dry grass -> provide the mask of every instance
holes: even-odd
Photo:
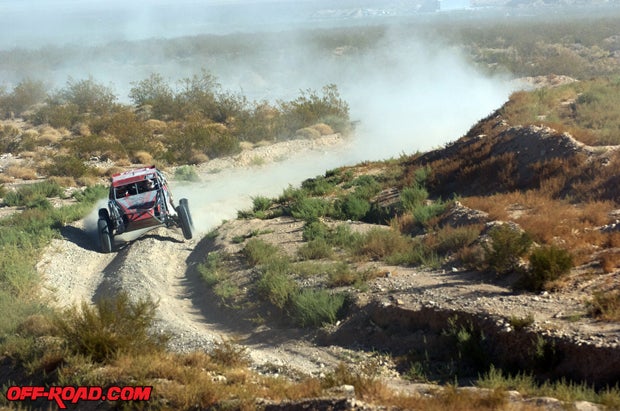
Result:
[[[77,184],[74,178],[69,176],[65,177],[55,176],[51,176],[53,177],[48,178],[48,181],[54,182],[60,186],[65,187],[75,187]]]
[[[321,133],[317,130],[313,128],[308,127],[297,130],[294,135],[299,138],[310,139],[316,139],[320,137],[321,137]]]
[[[63,138],[61,132],[54,128],[49,126],[44,126],[39,131],[38,141],[44,144],[49,145],[58,143]]]
[[[331,126],[328,125],[324,123],[319,123],[309,127],[317,131],[322,135],[329,135],[334,134],[334,131]]]
[[[7,167],[5,171],[7,175],[16,179],[27,180],[36,180],[38,177],[36,172],[33,168],[17,165],[12,165]]]
[[[612,290],[605,292],[595,292],[591,301],[589,301],[589,311],[594,317],[604,321],[616,322],[620,321],[620,290]]]
[[[197,151],[190,156],[188,163],[191,164],[195,165],[205,163],[209,161],[209,157],[205,154],[201,152]]]
[[[617,270],[620,266],[620,250],[616,249],[606,250],[600,255],[601,268],[602,267],[604,273],[611,273]]]
[[[143,150],[139,150],[134,153],[131,159],[133,163],[137,163],[145,165],[149,165],[153,163],[153,156],[148,152]]]
[[[609,222],[609,214],[615,207],[612,201],[595,201],[579,204],[572,204],[565,200],[554,199],[538,190],[530,190],[525,192],[518,191],[486,197],[467,197],[462,199],[462,203],[471,208],[488,212],[491,219],[496,220],[510,220],[517,223],[539,243],[548,244],[560,244],[571,252],[575,256],[577,265],[587,261],[594,249],[605,245],[610,241],[609,236],[596,229]]]

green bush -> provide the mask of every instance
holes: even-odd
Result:
[[[374,176],[366,175],[362,175],[353,180],[351,183],[355,188],[354,194],[358,197],[367,200],[369,200],[376,195],[381,191],[381,185]]]
[[[349,118],[349,109],[348,104],[341,99],[336,85],[330,84],[322,88],[322,96],[315,91],[311,90],[302,91],[301,95],[295,100],[288,102],[279,102],[281,113],[282,111],[282,122],[285,127],[286,133],[283,137],[287,138],[291,136],[298,130],[311,125],[323,122],[331,126],[334,131],[339,132],[344,132]]]
[[[292,217],[308,222],[314,221],[321,217],[328,215],[331,209],[331,205],[326,199],[310,197],[303,196],[303,197],[296,199],[293,203],[289,205],[289,212]]]
[[[195,182],[201,180],[197,173],[195,167],[188,165],[183,165],[176,168],[174,174],[174,179],[180,181],[186,181]]]
[[[279,308],[282,309],[288,304],[290,300],[298,291],[298,287],[295,281],[290,277],[289,272],[291,268],[290,262],[286,259],[282,258],[277,258],[272,260],[263,267],[263,272],[256,284],[257,293],[265,300]]]
[[[361,280],[360,275],[350,267],[347,263],[343,262],[339,262],[332,266],[328,273],[328,283],[327,283],[329,287],[335,287],[352,285],[356,283]]]
[[[433,218],[438,216],[442,214],[447,208],[447,204],[439,200],[429,204],[422,204],[417,207],[413,209],[412,214],[416,222],[421,226],[426,226]]]
[[[60,156],[54,157],[51,164],[45,167],[44,171],[50,176],[68,176],[76,178],[82,177],[92,172],[92,169],[79,159],[72,156],[64,155]]]
[[[317,239],[328,239],[330,232],[329,227],[324,223],[318,220],[313,220],[315,221],[306,222],[303,229],[302,237],[304,241],[311,241]]]
[[[243,253],[249,265],[253,266],[265,264],[277,258],[279,251],[277,247],[260,239],[252,238],[247,243],[243,251]]]
[[[338,315],[345,303],[346,299],[346,295],[341,293],[334,294],[324,290],[303,290],[292,297],[292,316],[296,323],[303,327],[318,326],[334,323],[338,319]]]
[[[410,252],[412,245],[411,239],[406,237],[391,229],[373,228],[361,237],[361,239],[357,242],[356,247],[353,251],[356,255],[362,256],[374,260],[382,260],[392,255],[403,254]]]
[[[57,319],[57,326],[70,351],[74,353],[84,355],[97,362],[109,362],[121,354],[138,354],[153,351],[164,350],[166,336],[155,335],[151,332],[155,319],[157,304],[149,299],[131,302],[126,293],[121,293],[112,298],[103,298],[96,303],[94,307],[84,302],[80,309],[73,307],[67,310]]]
[[[64,193],[62,187],[55,182],[51,181],[46,181],[25,185],[20,187],[14,191],[7,192],[3,199],[6,206],[25,206],[29,208],[42,207],[49,207],[49,203],[44,199],[51,197],[61,197]]]
[[[98,200],[107,196],[108,194],[108,187],[101,185],[95,185],[93,186],[89,186],[82,190],[74,192],[73,196],[78,202],[82,203],[93,204]]]
[[[592,299],[588,303],[588,311],[595,318],[607,321],[618,322],[620,321],[620,290],[613,290],[606,292],[595,292]]]
[[[205,262],[198,264],[197,269],[207,286],[212,287],[221,281],[224,276],[226,272],[223,263],[221,254],[217,252],[211,252],[207,254]]]
[[[315,178],[304,180],[301,185],[301,188],[307,192],[311,196],[323,196],[328,194],[334,191],[335,185],[329,180],[322,176],[320,176]]]
[[[336,226],[330,233],[329,241],[332,246],[336,247],[340,247],[344,249],[355,249],[362,240],[364,236],[361,234],[353,232],[349,224],[344,223]]]
[[[548,283],[558,279],[569,272],[573,265],[572,257],[567,250],[552,245],[550,246],[544,246],[533,250],[529,257],[530,264],[530,268],[525,274],[523,280],[523,286],[529,290],[534,291],[542,291]]]
[[[254,196],[256,197],[252,197],[252,201],[253,205],[252,210],[255,213],[263,213],[267,211],[272,205],[274,201],[270,198],[263,196]]]
[[[133,83],[129,93],[129,97],[137,107],[146,106],[150,106],[152,116],[160,120],[175,119],[180,119],[180,110],[175,99],[174,93],[170,86],[165,81],[161,75],[153,73],[146,79]]]
[[[403,209],[412,212],[417,208],[421,206],[428,197],[429,193],[423,186],[416,184],[415,186],[409,187],[403,189],[400,194],[400,198],[402,203]]]
[[[11,114],[18,115],[18,116],[33,106],[44,101],[47,95],[46,87],[43,82],[31,79],[24,79],[14,87],[13,91],[2,98],[0,98],[0,113],[4,113],[4,117]]]
[[[477,225],[467,225],[456,227],[447,226],[442,228],[435,232],[434,236],[436,243],[434,247],[438,253],[443,254],[452,252],[456,252],[461,249],[468,246],[478,239],[481,232],[481,226]]]
[[[499,274],[503,274],[515,270],[519,264],[520,258],[526,254],[532,242],[531,237],[526,233],[507,224],[503,224],[494,227],[489,231],[490,245],[487,242],[482,244],[485,255],[485,262],[489,268]]]
[[[335,208],[338,210],[335,214],[336,217],[343,220],[347,220],[360,221],[368,214],[371,209],[371,205],[369,201],[355,194],[349,194],[343,199],[336,202]]]
[[[66,104],[71,104],[76,106],[80,114],[85,113],[91,113],[101,115],[111,112],[116,107],[115,103],[117,99],[111,88],[102,85],[95,82],[94,78],[90,77],[85,80],[76,80],[69,78],[64,89],[61,89],[52,99],[51,103]]]
[[[331,257],[333,253],[332,248],[325,238],[316,238],[302,245],[298,250],[298,254],[303,260],[318,259],[327,258]]]
[[[424,241],[417,238],[412,240],[409,247],[397,250],[391,253],[384,258],[386,263],[393,265],[419,265],[431,268],[439,268],[441,264],[441,259],[435,250],[424,242]]]
[[[72,104],[52,104],[48,103],[37,110],[30,119],[37,125],[44,124],[48,124],[53,127],[58,129],[61,128],[70,128],[80,120],[79,106]]]

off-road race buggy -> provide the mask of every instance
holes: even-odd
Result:
[[[176,226],[181,228],[184,238],[191,239],[193,234],[193,222],[189,211],[187,199],[181,199],[177,207],[173,206],[172,196],[163,173],[154,166],[114,174],[111,178],[108,207],[99,209],[98,229],[101,251],[107,253],[112,251],[114,243],[114,237],[128,232],[161,226],[172,227]]]

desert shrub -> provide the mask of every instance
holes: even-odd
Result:
[[[256,287],[258,295],[278,308],[283,309],[294,295],[298,292],[298,287],[294,280],[290,277],[289,272],[291,268],[290,263],[287,259],[281,258],[277,258],[271,260],[262,267],[262,275],[256,283]]]
[[[308,195],[313,196],[323,196],[330,193],[334,191],[335,185],[331,181],[326,178],[322,176],[318,176],[318,177],[305,180],[301,183],[301,188],[306,191]]]
[[[366,200],[369,200],[376,195],[381,191],[381,185],[374,176],[368,175],[363,175],[354,179],[350,184],[355,187],[354,194],[357,196]]]
[[[278,249],[277,247],[258,238],[252,238],[247,243],[243,251],[243,253],[248,263],[253,266],[264,264],[274,259],[278,256]]]
[[[509,324],[518,331],[526,328],[533,324],[535,320],[534,319],[533,315],[529,314],[525,317],[521,317],[511,316],[509,319]]]
[[[161,75],[153,73],[146,79],[133,83],[129,93],[129,97],[136,106],[149,106],[153,117],[160,120],[171,119],[176,119],[180,117],[180,111],[174,97],[174,93],[170,86],[165,81]]]
[[[304,241],[311,241],[317,239],[327,239],[330,233],[329,227],[326,224],[318,220],[314,221],[306,222],[303,229],[302,237]]]
[[[108,187],[101,185],[96,185],[92,186],[89,186],[82,190],[74,192],[73,196],[77,201],[81,203],[90,204],[94,203],[98,200],[107,196],[108,194]]]
[[[365,234],[361,238],[353,252],[357,255],[365,257],[374,260],[381,260],[391,255],[398,254],[404,254],[410,251],[412,244],[410,239],[393,230],[389,229],[373,228]]]
[[[49,102],[47,104],[41,107],[32,115],[31,119],[34,124],[48,124],[52,127],[57,128],[71,128],[72,125],[78,122],[80,118],[79,107],[75,104],[66,103],[68,104],[53,104]]]
[[[134,112],[128,108],[127,108],[93,118],[89,122],[92,133],[102,136],[109,136],[122,144],[123,148],[128,151],[140,151],[154,149],[151,146],[151,131],[144,121]]]
[[[532,251],[529,257],[530,264],[530,268],[524,275],[522,281],[522,285],[526,288],[532,291],[542,291],[549,283],[558,279],[569,272],[573,265],[572,257],[568,251],[551,244],[550,246],[543,246]]]
[[[450,252],[456,252],[463,248],[468,246],[478,239],[482,229],[481,225],[467,225],[458,227],[446,226],[437,230],[433,235],[434,240],[436,244],[434,246],[438,253],[443,254]]]
[[[446,337],[454,345],[460,367],[466,366],[471,367],[475,370],[483,370],[488,368],[489,364],[487,341],[483,331],[479,329],[469,321],[460,321],[457,315],[448,319],[448,326],[442,331],[442,335]]]
[[[590,387],[585,383],[577,383],[569,382],[563,379],[551,382],[547,381],[542,383],[538,382],[534,375],[526,373],[509,374],[504,372],[500,369],[491,366],[488,371],[481,375],[476,382],[476,386],[489,389],[506,391],[511,390],[515,390],[528,397],[537,397],[546,396],[558,399],[565,402],[570,403],[582,400],[604,405],[612,409],[617,408],[620,403],[620,390],[616,387],[608,387],[605,389],[597,389]]]
[[[293,217],[307,222],[316,220],[320,217],[327,216],[331,209],[331,205],[330,202],[322,198],[302,196],[303,197],[298,198],[288,207],[290,215]]]
[[[11,93],[0,99],[0,107],[5,116],[12,114],[19,115],[33,106],[44,101],[47,95],[46,87],[43,82],[31,79],[24,79],[14,87]]]
[[[411,239],[409,247],[396,251],[385,257],[385,262],[392,265],[406,265],[423,266],[431,268],[439,268],[441,264],[441,259],[437,252],[424,241],[418,238],[416,238],[412,240]]]
[[[337,225],[334,229],[330,231],[329,241],[332,246],[336,247],[340,247],[344,249],[354,249],[364,237],[362,234],[353,232],[347,223]]]
[[[347,263],[343,262],[338,262],[329,270],[328,275],[328,280],[327,285],[330,287],[346,286],[354,284],[361,279],[357,272],[354,271]]]
[[[37,175],[35,170],[31,168],[21,166],[14,165],[6,167],[5,174],[12,177],[17,179],[28,180],[33,180],[37,179]]]
[[[183,165],[176,168],[174,174],[174,179],[180,181],[188,181],[192,182],[199,181],[200,179],[196,171],[195,167],[188,165]]]
[[[355,194],[349,194],[342,199],[336,202],[334,207],[336,210],[334,216],[340,219],[358,221],[363,219],[368,214],[371,209],[371,205],[369,201]]]
[[[263,196],[256,196],[252,197],[252,201],[253,205],[252,210],[254,214],[257,218],[261,218],[266,216],[265,212],[266,213],[273,204],[273,199]]]
[[[282,122],[288,135],[283,136],[287,137],[294,134],[295,131],[311,125],[323,122],[329,125],[336,132],[344,131],[345,125],[342,123],[347,123],[349,118],[349,109],[348,104],[341,99],[338,91],[336,85],[332,84],[323,87],[321,96],[316,91],[310,90],[302,91],[300,96],[294,100],[289,102],[279,102],[280,109],[282,113]]]
[[[72,156],[63,155],[61,156],[57,156],[52,159],[52,163],[46,166],[43,170],[50,176],[70,176],[76,178],[83,177],[91,172],[91,168],[79,159]]]
[[[616,290],[611,290],[606,292],[594,292],[592,299],[588,303],[588,312],[594,317],[602,320],[615,322],[620,321],[620,291]]]
[[[404,188],[400,193],[400,197],[404,210],[411,211],[411,212],[422,205],[427,198],[429,194],[427,190],[421,185],[416,184],[412,186]]]
[[[298,250],[298,254],[301,258],[305,260],[326,258],[330,257],[333,253],[332,248],[325,238],[316,238],[303,244]]]
[[[149,299],[132,302],[126,293],[121,293],[112,298],[102,298],[93,306],[83,303],[80,309],[73,307],[67,310],[57,319],[57,326],[68,347],[72,352],[86,356],[97,362],[107,362],[122,354],[137,354],[164,349],[165,337],[153,335],[151,331],[155,319],[157,304]]]
[[[331,293],[325,290],[315,290],[307,289],[295,294],[292,299],[292,316],[295,322],[303,327],[318,326],[334,323],[338,318],[339,311],[343,308],[346,300],[346,295],[341,293]]]
[[[73,139],[65,145],[67,147],[81,159],[88,159],[92,157],[107,158],[107,159],[116,160],[126,158],[128,154],[126,147],[116,138],[108,135],[102,135],[92,134],[87,136],[80,136]]]
[[[334,134],[334,131],[331,126],[328,125],[324,123],[319,123],[311,126],[312,129],[314,129],[320,133],[320,135],[329,135]]]
[[[489,268],[499,274],[503,274],[511,271],[517,268],[521,257],[527,253],[532,242],[530,236],[526,233],[518,229],[507,224],[503,224],[494,227],[488,232],[491,244],[485,243],[482,244],[485,254],[485,261]]]
[[[442,214],[446,209],[448,204],[439,200],[434,202],[426,204],[422,204],[417,207],[413,209],[412,214],[417,224],[424,226],[429,225],[429,222],[434,218]]]
[[[221,254],[217,252],[210,252],[203,263],[198,264],[197,269],[200,274],[202,278],[209,287],[213,287],[223,279],[226,271]]]
[[[64,102],[74,104],[77,106],[80,113],[93,113],[101,115],[111,111],[115,106],[116,97],[111,88],[102,85],[95,82],[90,76],[87,80],[76,80],[69,78],[64,89],[58,93],[58,97]]]
[[[175,130],[171,131],[166,134],[167,149],[168,151],[167,156],[173,160],[179,162],[186,162],[198,153],[202,153],[211,158],[234,154],[240,151],[239,141],[226,127],[220,124],[203,124],[200,122],[192,121],[186,127],[181,130]]]
[[[20,133],[19,129],[11,125],[0,125],[0,149],[2,152],[17,153],[19,150],[21,141],[20,137]]]
[[[14,191],[8,192],[4,199],[4,203],[9,206],[21,206],[34,207],[42,199],[52,197],[61,197],[64,193],[63,188],[57,183],[53,181],[45,181],[26,185],[20,187]]]
[[[132,156],[132,162],[146,165],[150,165],[153,164],[153,156],[148,152],[143,150],[139,150],[135,152],[134,152]]]
[[[321,136],[320,132],[312,128],[308,127],[303,127],[305,128],[300,129],[295,132],[295,137],[306,139],[317,139]]]
[[[244,346],[237,344],[233,341],[227,340],[223,340],[215,343],[213,348],[209,352],[209,357],[215,362],[220,365],[228,368],[233,367],[242,367],[250,364],[250,359],[247,350]]]

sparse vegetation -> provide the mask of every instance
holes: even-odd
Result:
[[[504,274],[519,268],[520,259],[527,253],[532,242],[531,237],[517,228],[506,224],[492,227],[489,234],[491,244],[484,243],[483,245],[486,255],[486,262],[491,270],[499,274]]]
[[[620,321],[620,291],[616,290],[612,290],[608,292],[600,292],[602,291],[595,292],[592,298],[589,302],[589,311],[591,315],[602,320],[615,322]]]
[[[176,168],[174,175],[175,180],[184,181],[188,181],[192,182],[199,181],[199,177],[194,167],[189,165],[184,165]]]
[[[162,351],[165,345],[165,335],[153,335],[151,330],[155,316],[156,305],[153,301],[147,300],[132,302],[126,294],[121,293],[112,298],[101,298],[93,308],[84,302],[80,308],[74,307],[66,311],[58,320],[57,325],[61,336],[65,339],[69,351],[75,354],[83,355],[96,362],[108,362],[122,355],[134,355],[151,351]]]
[[[529,256],[530,268],[524,276],[522,285],[528,289],[534,291],[540,291],[551,285],[553,281],[557,280],[562,276],[568,273],[573,265],[572,257],[567,250],[552,245],[538,248],[532,251]]]

